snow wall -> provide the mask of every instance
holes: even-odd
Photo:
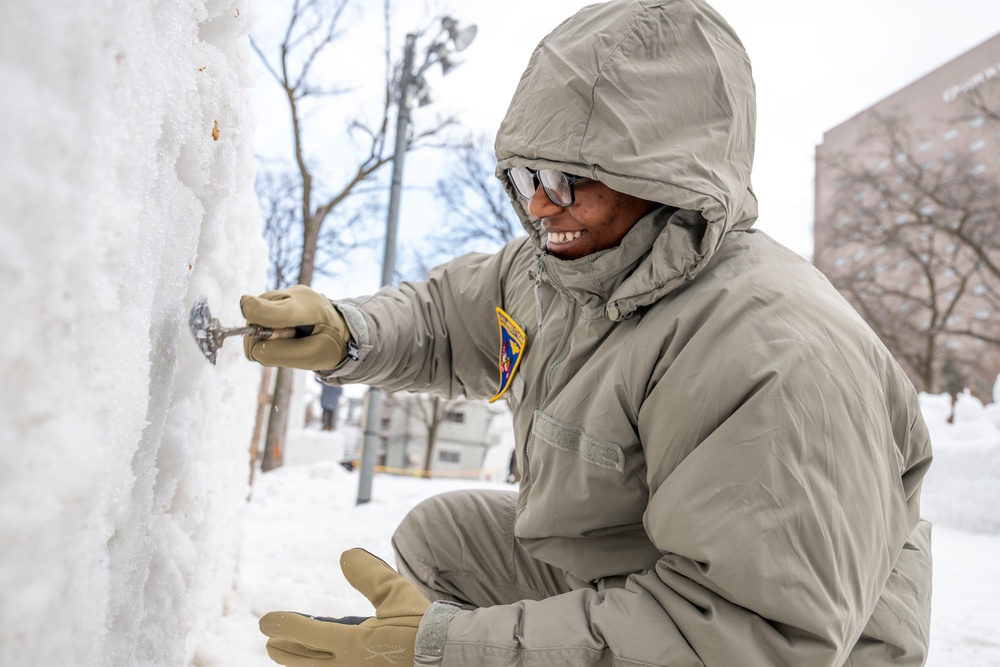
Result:
[[[985,406],[967,390],[958,396],[953,406],[951,396],[920,394],[921,410],[931,434],[934,451],[934,459],[925,479],[921,499],[922,515],[934,524],[977,533],[1000,534],[1000,417],[1000,376],[994,388],[994,402]]]
[[[187,312],[202,293],[223,323],[239,323],[238,295],[264,286],[266,260],[253,188],[253,124],[247,90],[258,73],[248,39],[252,10],[243,0],[182,0],[152,3],[123,0],[58,0],[44,3],[4,2],[0,7],[0,265],[4,322],[0,371],[0,665],[180,665],[197,663],[197,646],[206,622],[220,616],[235,573],[241,513],[247,496],[248,454],[259,372],[241,360],[238,340],[224,347],[216,368],[202,357],[187,331]]]

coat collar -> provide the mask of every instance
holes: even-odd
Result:
[[[667,207],[661,207],[642,217],[623,239],[620,245],[614,248],[597,252],[577,260],[562,260],[544,251],[544,241],[539,240],[539,269],[543,279],[551,283],[554,287],[579,303],[584,317],[591,319],[607,316],[616,321],[630,315],[631,311],[623,316],[614,316],[614,311],[609,311],[612,300],[639,297],[630,290],[621,293],[623,287],[642,265],[656,260],[651,255],[657,238],[663,233],[674,209]]]

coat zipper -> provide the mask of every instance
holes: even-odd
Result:
[[[551,393],[552,387],[552,380],[556,369],[568,356],[572,348],[573,332],[580,314],[580,304],[573,299],[573,310],[565,336],[565,344],[557,357],[550,365],[546,374],[546,398]]]
[[[581,310],[579,303],[563,294],[550,276],[549,281],[556,290],[560,300],[572,302],[573,315],[569,318],[569,324],[564,334],[565,341],[557,356],[549,366],[546,372],[546,381],[545,396],[541,397],[543,402],[551,392],[552,380],[556,368],[568,357],[572,347],[573,331],[579,318]],[[542,273],[545,269],[542,255],[537,255],[537,273],[535,277],[535,291],[537,334],[540,342],[542,327],[542,315],[541,301],[539,292],[542,280]],[[530,471],[530,429],[529,436],[525,443],[523,467],[523,475],[521,486],[526,498],[532,482]],[[519,506],[515,515],[515,521],[526,508],[527,504],[525,499],[525,503]]]

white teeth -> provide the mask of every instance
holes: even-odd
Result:
[[[576,231],[572,232],[549,232],[547,235],[548,242],[557,244],[566,243],[582,236],[583,231]]]

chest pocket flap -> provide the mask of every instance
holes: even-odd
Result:
[[[558,449],[569,452],[594,465],[624,474],[625,457],[621,447],[615,443],[594,438],[579,427],[564,423],[540,411],[535,411],[533,418],[533,432],[537,438]]]

